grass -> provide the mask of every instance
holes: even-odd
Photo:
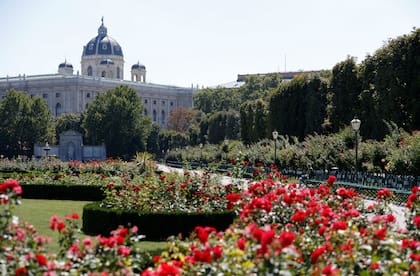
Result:
[[[50,252],[58,252],[59,245],[58,244],[58,233],[49,229],[50,223],[49,221],[52,215],[56,215],[63,219],[65,215],[76,213],[82,218],[83,206],[90,202],[84,201],[56,200],[21,199],[21,205],[15,206],[13,210],[13,214],[19,217],[20,223],[25,221],[33,225],[42,236],[47,236],[52,238],[52,240],[48,247]],[[160,242],[144,241],[140,243],[140,247],[145,251],[155,251],[164,250],[166,242]],[[87,235],[80,233],[78,238],[89,237]],[[79,226],[81,227],[81,218]]]

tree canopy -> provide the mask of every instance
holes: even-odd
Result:
[[[27,94],[13,90],[9,90],[3,99],[0,104],[0,154],[10,157],[18,155],[24,155],[31,156],[33,152],[33,147],[36,142],[44,143],[52,140],[53,136],[52,131],[51,115],[47,105],[40,97],[35,97],[31,99]]]
[[[83,127],[86,132],[87,140],[91,143],[96,144],[105,143],[107,150],[107,155],[113,157],[120,157],[127,158],[131,157],[137,152],[146,150],[146,144],[147,138],[151,129],[151,122],[149,117],[143,116],[143,106],[140,99],[135,90],[123,85],[107,91],[96,96],[93,102],[89,104],[83,123]]]

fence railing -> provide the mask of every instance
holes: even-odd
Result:
[[[334,175],[337,177],[336,185],[340,186],[351,187],[357,190],[362,190],[371,191],[370,194],[376,194],[377,190],[387,188],[397,194],[401,194],[405,197],[410,194],[412,187],[416,186],[420,186],[420,176],[396,175],[381,173],[354,172],[334,170],[327,171],[325,170],[314,170],[286,169],[287,168],[279,170],[282,174],[292,177],[299,178],[302,183],[309,185],[318,185],[323,182],[326,182],[329,176]],[[185,163],[173,161],[166,161],[167,165],[180,168],[189,168],[208,167],[208,164],[196,162],[190,163]],[[229,164],[221,164],[215,171],[223,172],[230,171],[233,166]],[[254,167],[251,166],[241,169],[247,176],[251,177]],[[269,171],[269,168],[258,167],[260,169]]]

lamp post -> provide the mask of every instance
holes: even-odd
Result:
[[[272,133],[272,134],[274,141],[274,166],[276,163],[276,144],[278,136],[278,133],[275,129]]]
[[[351,121],[351,125],[353,129],[355,132],[355,167],[356,179],[357,181],[358,167],[358,134],[361,123],[361,121],[355,116]]]
[[[201,143],[199,144],[200,150],[200,168],[202,164],[202,152],[203,144]]]
[[[48,157],[48,153],[51,149],[48,142],[46,142],[45,147],[43,149],[45,152],[46,157]]]

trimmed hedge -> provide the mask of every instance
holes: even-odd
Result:
[[[133,211],[126,211],[117,209],[103,208],[99,206],[100,202],[95,202],[84,205],[83,212],[83,224],[82,229],[86,234],[101,235],[109,235],[110,231],[114,230],[121,226],[127,227],[136,225],[139,229],[139,234],[146,235],[145,240],[151,240],[155,241],[162,240],[166,240],[169,236],[181,234],[186,237],[193,231],[196,226],[211,226],[219,230],[224,230],[232,224],[235,217],[234,213],[229,211],[212,213],[194,213],[174,212],[144,213]]]
[[[23,191],[22,197],[30,199],[45,199],[68,200],[93,201],[100,201],[104,198],[104,194],[101,186],[93,185],[81,185],[71,184],[67,185],[63,184],[56,185],[52,184],[21,184]]]

